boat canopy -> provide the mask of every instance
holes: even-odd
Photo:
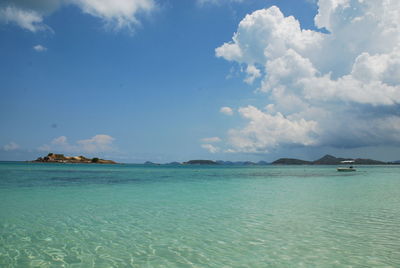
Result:
[[[355,162],[354,160],[343,160],[345,161],[341,161],[341,163],[346,164],[351,164]]]

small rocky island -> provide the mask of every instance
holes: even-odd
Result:
[[[50,153],[46,156],[37,158],[37,159],[31,162],[52,163],[85,163],[90,164],[88,163],[107,164],[118,164],[114,161],[110,160],[106,160],[95,157],[96,158],[89,158],[82,156],[64,156],[64,154],[58,154]]]

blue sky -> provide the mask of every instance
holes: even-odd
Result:
[[[400,96],[399,21],[398,3],[393,0],[380,4],[375,1],[337,0],[235,1],[231,0],[187,1],[126,0],[115,1],[90,0],[38,1],[6,0],[0,6],[0,149],[0,160],[27,160],[52,152],[98,156],[124,162],[142,162],[148,160],[157,162],[182,161],[196,158],[234,160],[273,160],[279,157],[299,157],[313,160],[326,153],[353,157],[358,156],[389,160],[400,160],[400,119],[399,106]]]

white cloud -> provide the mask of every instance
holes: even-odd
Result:
[[[82,11],[86,13],[99,18],[106,22],[106,24],[118,30],[123,28],[127,28],[131,30],[136,26],[140,24],[138,18],[137,19],[138,14],[148,13],[155,9],[155,2],[152,0],[120,0],[116,1],[102,0],[72,0],[72,2],[80,7]]]
[[[35,11],[31,10],[25,10],[17,8],[14,6],[8,6],[6,7],[0,7],[0,21],[1,21],[7,24],[9,23],[13,23],[24,29],[28,30],[32,32],[42,31],[50,28],[44,24],[43,21],[42,15]]]
[[[117,0],[113,1],[105,0],[39,0],[35,1],[17,0],[4,0],[0,5],[0,21],[7,23],[14,23],[21,27],[30,31],[35,32],[50,29],[47,25],[43,23],[44,18],[63,6],[72,5],[79,7],[84,13],[101,19],[105,24],[109,28],[117,30],[126,29],[133,31],[140,23],[139,16],[147,14],[155,10],[156,5],[154,0]]]
[[[343,10],[349,7],[350,0],[319,0],[318,5],[319,6],[318,13],[315,18],[315,24],[320,28],[325,28],[328,30],[333,31],[332,27],[337,24],[337,21],[335,21],[335,13],[339,10]]]
[[[42,52],[47,51],[47,48],[41,45],[37,45],[33,47],[34,50],[38,52]]]
[[[103,134],[99,134],[89,139],[84,140],[80,140],[77,142],[81,147],[84,152],[92,152],[90,153],[97,152],[101,152],[108,151],[112,150],[112,144],[114,140],[114,138],[108,135]]]
[[[19,149],[20,147],[17,143],[13,142],[11,142],[3,146],[3,150],[8,151],[13,151]]]
[[[216,153],[220,151],[220,148],[217,147],[211,144],[202,144],[201,146],[202,148],[207,150],[211,153]]]
[[[277,6],[272,6],[270,8],[256,11],[251,14],[246,16],[240,23],[237,31],[234,35],[231,42],[226,43],[216,49],[216,55],[231,61],[253,65],[257,63],[263,66],[268,58],[275,58],[280,56],[285,53],[287,49],[293,49],[311,54],[320,44],[324,36],[320,33],[308,30],[302,30],[298,21],[293,16],[285,17]]]
[[[67,142],[67,138],[64,136],[60,136],[60,137],[53,139],[51,143],[55,145],[60,145],[64,146],[65,145],[69,146]]]
[[[260,77],[261,75],[261,73],[259,69],[258,69],[253,65],[248,65],[246,69],[247,76],[245,80],[244,81],[249,84],[253,84],[253,83],[255,79]]]
[[[233,109],[229,107],[221,107],[220,112],[226,115],[233,115]]]
[[[285,144],[351,146],[352,143],[358,146],[382,144],[396,144],[400,142],[400,130],[397,124],[400,120],[397,112],[400,104],[400,1],[394,0],[375,1],[371,0],[356,1],[350,0],[318,0],[319,11],[315,19],[316,26],[328,29],[329,33],[301,29],[299,22],[293,16],[285,17],[277,6],[256,11],[246,16],[240,23],[230,42],[225,43],[216,49],[216,56],[244,65],[245,82],[250,84],[260,77],[259,91],[265,94],[268,102],[267,111],[261,111],[253,107],[242,108],[238,111],[248,122],[244,128],[229,131],[230,142],[235,151],[260,151]],[[298,132],[298,137],[291,136],[287,132]]]
[[[55,138],[49,143],[51,144],[45,144],[39,147],[38,150],[42,151],[46,151],[49,152],[55,150],[53,151],[72,152],[79,151],[79,149],[76,145],[72,145],[68,143],[67,138],[68,137],[62,136]]]
[[[72,144],[68,142],[67,137],[63,136],[58,137],[54,139],[48,144],[43,145],[38,148],[41,151],[47,151],[45,152],[54,151],[69,153],[95,153],[110,152],[115,150],[113,143],[115,139],[108,135],[102,134],[98,134],[89,139],[79,140],[75,143]]]
[[[303,145],[311,145],[317,143],[314,137],[318,132],[317,123],[314,121],[307,121],[303,119],[287,118],[279,113],[273,115],[262,111],[253,106],[247,106],[249,107],[240,108],[239,113],[250,122],[248,124],[244,129],[232,129],[228,132],[231,145],[235,148],[236,151],[247,152],[265,152],[272,148],[284,145],[300,144]]]
[[[202,142],[207,143],[213,143],[220,142],[221,140],[221,138],[217,137],[211,137],[207,138],[203,138],[202,141]]]

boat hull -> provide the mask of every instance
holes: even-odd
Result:
[[[354,168],[347,167],[349,168],[345,167],[342,167],[344,168],[337,168],[337,171],[342,172],[352,172],[357,170]]]

